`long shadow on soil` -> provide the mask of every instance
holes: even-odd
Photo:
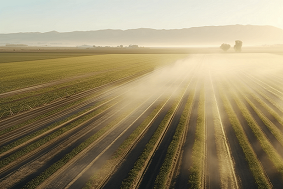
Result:
[[[115,117],[112,117],[112,118],[105,120],[105,122],[97,127],[96,127],[88,133],[82,137],[65,149],[60,152],[47,162],[46,162],[44,166],[43,166],[34,173],[29,175],[12,187],[13,188],[21,188],[27,183],[36,177],[51,165],[53,164],[62,158],[67,154],[71,152],[72,150],[78,146],[88,138],[98,131],[104,126],[111,122],[111,121],[115,119]],[[35,156],[38,157],[42,156],[47,153],[57,145],[66,140],[69,136],[74,135],[80,130],[91,125],[94,122],[103,116],[110,112],[110,110],[89,121],[82,126],[76,129],[66,136],[55,142],[57,143],[53,145],[43,150],[45,151],[41,151]],[[9,171],[11,172],[18,168],[19,168],[32,160],[33,160],[34,157],[32,157],[27,160],[23,162],[18,166]]]
[[[182,100],[172,120],[166,133],[154,155],[151,161],[152,162],[150,162],[139,187],[140,189],[147,188],[154,188],[154,183],[157,176],[164,161],[166,156],[167,150],[172,140],[174,135],[183,111],[184,111],[185,106],[189,96],[189,91],[187,91]]]
[[[219,163],[217,155],[216,142],[214,127],[213,113],[212,104],[212,96],[213,92],[211,87],[206,82],[205,103],[205,112],[206,118],[205,116],[206,124],[206,148],[207,152],[206,163],[207,161],[206,170],[206,178],[205,185],[206,183],[206,188],[221,188],[220,176],[219,169]]]
[[[148,130],[141,139],[130,152],[114,174],[113,174],[103,188],[110,188],[108,189],[120,188],[122,182],[126,177],[127,179],[128,174],[130,171],[134,166],[135,162],[136,162],[143,151],[146,145],[149,141],[154,133],[169,110],[172,105],[172,100],[170,100],[165,106],[163,109],[154,121],[150,126]]]
[[[197,118],[198,110],[197,112],[198,106],[200,91],[199,87],[197,87],[196,90],[195,97],[192,109],[188,126],[188,130],[184,144],[182,148],[181,157],[181,163],[179,173],[177,177],[172,181],[175,185],[174,188],[181,188],[179,189],[187,188],[189,187],[188,183],[189,175],[189,169],[191,165],[191,158],[192,150],[195,139],[195,132],[196,128]]]
[[[215,93],[216,97],[219,107],[218,107],[221,114],[220,113],[221,119],[223,124],[226,137],[231,151],[231,155],[233,158],[235,165],[235,172],[239,181],[239,184],[241,188],[247,188],[251,189],[254,188],[254,189],[258,188],[252,173],[250,169],[249,170],[249,165],[245,157],[245,155],[242,149],[236,136],[225,109],[224,106],[222,99],[220,98],[219,91],[215,90]]]
[[[228,98],[241,124],[242,125],[246,135],[253,149],[262,165],[272,184],[274,188],[282,188],[283,184],[282,176],[281,175],[276,169],[266,153],[262,148],[258,139],[257,138],[254,134],[252,130],[249,126],[247,122],[243,116],[235,101],[231,99],[232,98],[228,96]]]

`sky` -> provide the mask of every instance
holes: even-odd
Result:
[[[252,25],[271,25],[283,29],[283,0],[0,0],[0,33],[37,32],[41,32],[56,31],[60,32],[81,31],[108,29],[123,29],[121,30],[140,28],[167,29],[177,29],[204,26],[233,25],[235,24]]]

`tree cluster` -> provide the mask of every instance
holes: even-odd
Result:
[[[238,40],[235,41],[234,50],[237,52],[241,52],[242,45],[242,41]],[[231,44],[227,44],[223,43],[220,47],[224,52],[225,50],[225,52],[229,50],[231,46],[229,45]]]

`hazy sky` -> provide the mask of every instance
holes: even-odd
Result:
[[[108,29],[126,29],[143,28],[166,29],[176,29],[203,26],[220,25],[246,24],[261,25],[272,25],[283,29],[283,0],[174,0],[78,0],[0,0],[0,33],[31,32],[45,32],[55,30],[60,32]]]

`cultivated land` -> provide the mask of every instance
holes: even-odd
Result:
[[[158,54],[123,54],[53,53],[1,53],[0,78],[0,188],[177,188],[283,188],[283,56],[279,54],[263,53]]]

